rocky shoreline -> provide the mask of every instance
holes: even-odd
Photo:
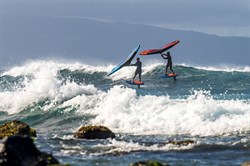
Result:
[[[33,141],[36,136],[36,130],[32,128],[27,124],[23,122],[17,120],[13,120],[2,125],[0,125],[0,166],[71,166],[68,164],[60,164],[59,162],[53,155],[42,152],[37,149]],[[75,139],[100,139],[115,138],[115,134],[111,130],[104,126],[81,126],[74,134]],[[146,161],[139,161],[131,164],[128,166],[169,166],[169,164],[156,161],[144,160]],[[180,141],[173,141],[171,140],[165,143],[170,144],[178,146],[185,146],[196,143],[192,140]],[[245,161],[247,162],[242,163],[242,166],[250,166],[250,161]]]

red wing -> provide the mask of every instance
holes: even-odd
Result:
[[[156,54],[161,53],[171,48],[180,42],[178,41],[180,40],[175,40],[177,41],[174,41],[165,45],[162,49],[153,49],[145,50],[141,52],[140,51],[140,55],[145,55]]]

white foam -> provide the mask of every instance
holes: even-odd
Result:
[[[198,69],[202,69],[212,71],[219,71],[234,72],[250,72],[250,66],[240,67],[242,66],[229,67],[231,66],[225,66],[213,67],[209,66],[211,67],[197,67]]]
[[[95,108],[91,110],[93,114],[98,115],[90,122],[94,125],[103,125],[108,127],[117,132],[139,134],[184,134],[208,136],[209,135],[218,135],[236,132],[246,132],[250,130],[250,103],[245,101],[233,100],[215,100],[201,91],[196,92],[187,99],[170,99],[169,96],[137,96],[135,90],[116,86],[106,93],[103,93],[100,97],[100,103]]]
[[[63,69],[67,69],[73,71],[79,70],[87,73],[92,74],[96,72],[103,72],[108,73],[117,65],[108,64],[110,65],[104,65],[94,66],[85,64],[75,63],[64,63],[53,60],[45,61],[41,60],[39,61],[30,61],[20,66],[14,67],[9,70],[6,71],[1,74],[3,77],[3,75],[18,76],[34,74],[38,73],[39,71],[45,67],[49,70],[58,71]],[[107,78],[109,78],[113,80],[127,79],[131,79],[133,77],[136,67],[130,66],[126,66],[121,69]],[[161,63],[154,63],[156,64],[145,65],[147,66],[143,67],[143,71],[142,75],[146,74],[146,73],[151,71]]]
[[[181,146],[170,144],[165,143],[148,145],[140,144],[136,142],[131,141],[127,142],[128,141],[122,141],[114,139],[107,139],[108,143],[106,144],[99,144],[95,145],[95,148],[100,150],[94,151],[90,155],[99,156],[97,155],[113,154],[127,153],[135,151],[162,151],[177,150],[181,150],[192,149],[193,146],[195,146],[191,144],[186,146]],[[75,155],[76,153],[79,154],[79,151],[81,148],[81,152],[80,152],[82,155],[86,155],[87,152],[83,151],[82,152],[82,147],[78,146],[70,146],[62,144],[63,149],[59,152],[63,154],[59,154],[61,155]]]
[[[108,127],[114,132],[138,134],[185,134],[206,136],[211,135],[218,135],[238,132],[242,133],[250,131],[250,100],[219,100],[213,99],[209,92],[203,91],[195,91],[186,99],[171,99],[168,95],[162,96],[147,95],[139,97],[135,90],[121,86],[114,86],[106,92],[99,90],[92,85],[79,84],[70,81],[62,82],[58,77],[58,71],[63,69],[78,70],[85,70],[103,72],[108,72],[112,69],[112,65],[108,68],[102,67],[96,68],[92,66],[77,64],[69,64],[59,63],[52,61],[38,61],[29,63],[24,66],[13,68],[3,74],[16,76],[23,75],[25,79],[22,88],[12,91],[0,92],[0,110],[10,114],[17,113],[21,111],[34,103],[48,99],[51,103],[42,109],[46,111],[55,106],[54,103],[60,103],[59,107],[71,106],[77,108],[78,115],[90,114],[96,116],[88,123],[94,125],[103,125]],[[125,77],[129,78],[133,73],[135,69],[131,66],[131,70],[126,70],[111,77],[113,79],[118,79],[121,77]],[[149,72],[160,64],[144,66],[144,72]]]
[[[27,62],[24,64],[23,65],[14,67],[9,70],[6,71],[1,74],[2,75],[18,76],[25,75],[34,74],[38,72],[45,67],[49,70],[50,69],[58,71],[63,69],[67,69],[72,71],[79,70],[85,71],[90,73],[99,72],[109,72],[112,68],[114,66],[110,65],[106,66],[107,65],[99,66],[93,66],[85,64],[75,63],[64,63],[53,60],[46,61],[44,60],[40,60],[38,61],[31,61]]]
[[[243,66],[229,65],[225,65],[209,66],[198,66],[200,65],[193,66],[189,65],[182,63],[184,64],[180,64],[178,65],[189,67],[193,67],[197,69],[200,69],[210,71],[218,71],[233,72],[250,72],[250,66]]]
[[[23,87],[18,89],[14,91],[10,91],[0,92],[0,99],[1,101],[0,106],[0,110],[4,111],[10,114],[17,113],[36,102],[42,101],[47,99],[51,101],[52,105],[48,105],[47,108],[48,109],[52,106],[54,102],[61,102],[65,100],[69,99],[82,94],[89,94],[96,93],[97,89],[92,85],[86,85],[82,84],[80,85],[74,82],[67,81],[63,83],[62,81],[58,79],[57,75],[59,70],[65,67],[64,65],[62,68],[62,64],[58,64],[51,61],[49,62],[45,62],[35,62],[28,65],[14,68],[11,70],[4,73],[15,76],[24,75],[26,80],[22,83]]]
[[[116,153],[120,153],[138,151],[161,151],[178,150],[190,149],[194,146],[192,145],[182,146],[178,146],[171,144],[166,144],[168,143],[162,144],[145,145],[130,141],[130,142],[115,140],[116,139],[111,139],[109,143],[110,144],[101,145],[101,144],[96,146],[99,148],[104,148],[110,147],[110,150],[101,153],[101,155],[105,154]]]

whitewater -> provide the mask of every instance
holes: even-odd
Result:
[[[250,152],[250,67],[237,67],[221,66],[217,67],[191,66],[183,64],[173,66],[174,71],[178,73],[177,81],[170,79],[163,79],[159,77],[163,72],[165,67],[163,63],[147,64],[143,66],[142,80],[146,83],[140,88],[126,84],[125,80],[130,80],[133,76],[135,67],[125,67],[109,77],[107,75],[115,65],[101,65],[97,66],[78,63],[68,63],[51,60],[32,61],[0,72],[0,124],[16,119],[27,123],[38,131],[38,137],[35,141],[36,146],[41,150],[52,154],[62,163],[68,163],[72,165],[128,165],[134,162],[147,159],[160,161],[174,165],[238,165],[249,160]],[[82,125],[103,125],[112,130],[116,135],[115,139],[89,141],[74,138],[73,133]],[[180,141],[191,140],[195,143],[183,146],[167,144],[170,140]]]

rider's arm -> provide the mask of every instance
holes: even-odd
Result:
[[[136,63],[128,65],[131,66],[138,66],[138,65],[137,61]]]
[[[165,54],[161,54],[162,58],[167,59],[167,55]]]

